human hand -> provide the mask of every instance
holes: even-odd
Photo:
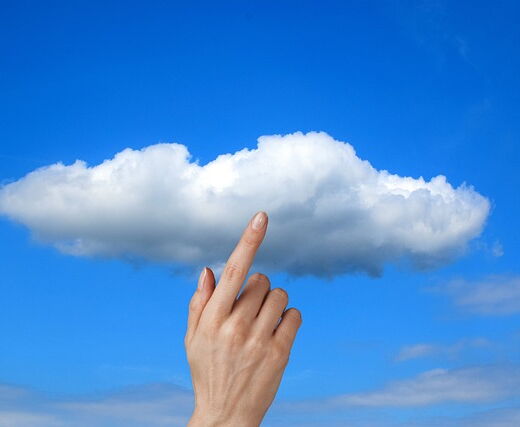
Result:
[[[289,295],[281,288],[270,290],[270,281],[265,275],[258,273],[251,275],[237,300],[237,296],[252,264],[255,254],[265,235],[268,220],[265,212],[258,212],[249,222],[225,266],[217,287],[213,272],[208,267],[203,270],[199,279],[198,288],[191,299],[190,304],[185,344],[195,395],[195,407],[189,426],[238,426],[242,427],[259,426],[279,387],[297,331],[302,323],[300,312],[294,308],[286,309]]]

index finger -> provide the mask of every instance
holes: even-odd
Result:
[[[208,304],[216,305],[220,311],[230,313],[233,305],[240,289],[251,266],[257,250],[264,238],[267,226],[268,219],[267,214],[263,211],[258,211],[251,219],[245,229],[237,245],[230,255],[214,292]]]

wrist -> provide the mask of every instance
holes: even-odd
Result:
[[[206,410],[196,407],[188,424],[188,427],[259,427],[260,425],[261,419],[257,421],[251,415],[242,417],[235,415],[226,415],[217,413],[214,411]]]

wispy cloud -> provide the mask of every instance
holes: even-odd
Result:
[[[397,361],[404,361],[424,357],[437,356],[454,357],[463,351],[472,348],[477,348],[488,347],[491,345],[490,341],[484,338],[472,338],[470,339],[463,339],[451,344],[420,343],[404,346],[399,352],[395,359]]]
[[[0,189],[0,212],[30,228],[37,239],[53,245],[66,254],[166,261],[196,269],[205,264],[218,268],[227,257],[246,222],[256,210],[266,210],[270,216],[270,230],[256,259],[257,266],[268,271],[283,271],[293,275],[311,275],[327,277],[350,272],[362,271],[374,276],[380,275],[385,263],[407,260],[417,269],[431,268],[450,261],[463,253],[469,240],[479,235],[489,212],[489,201],[465,184],[454,189],[442,175],[430,179],[404,177],[373,168],[368,161],[359,158],[350,144],[335,140],[324,132],[297,133],[283,136],[276,135],[259,137],[257,149],[243,149],[233,154],[223,154],[204,166],[193,160],[186,146],[177,143],[152,145],[141,150],[126,149],[97,166],[89,167],[81,160],[67,166],[59,163],[38,169]]]
[[[518,396],[520,388],[520,367],[516,365],[486,365],[455,369],[435,369],[424,372],[412,378],[391,382],[379,389],[357,393],[351,393],[320,400],[290,403],[285,407],[300,410],[331,410],[339,408],[372,407],[413,407],[428,406],[446,403],[473,403],[492,402],[512,396]]]
[[[67,425],[54,416],[35,412],[36,413],[24,412],[18,412],[6,410],[0,410],[0,427],[61,427]]]
[[[462,423],[457,424],[460,426],[477,427],[516,427],[520,425],[520,407],[502,407],[471,415],[462,419]]]
[[[455,305],[465,312],[481,315],[510,315],[520,313],[520,276],[511,275],[490,275],[480,280],[470,281],[462,279],[455,279],[443,284],[428,289],[428,291],[436,293],[444,294],[450,297]]]
[[[436,427],[440,426],[447,427],[516,427],[520,425],[520,407],[507,406],[487,410],[474,412],[468,415],[460,416],[444,416],[424,417],[421,419],[408,420],[405,424],[400,424],[400,426],[413,427]]]
[[[4,385],[0,385],[0,427],[48,427],[61,426],[92,427],[109,427],[166,426],[173,427],[186,425],[193,407],[193,395],[191,391],[169,384],[151,384],[137,387],[130,387],[116,392],[94,397],[70,397],[52,398],[26,389]]]
[[[504,255],[504,250],[502,245],[499,241],[495,241],[492,246],[491,249],[492,254],[496,257],[500,257]]]
[[[520,366],[510,364],[467,367],[453,370],[437,369],[425,372],[408,379],[391,382],[385,386],[371,391],[345,394],[328,398],[287,401],[276,399],[263,424],[269,426],[283,426],[354,425],[363,426],[402,425],[402,416],[393,417],[391,410],[414,407],[425,407],[447,403],[472,404],[492,403],[505,399],[520,397]],[[185,426],[189,420],[193,406],[193,393],[189,390],[170,384],[147,384],[95,396],[75,397],[50,397],[27,389],[0,384],[0,427],[63,427],[67,426],[84,427],[128,427]],[[446,418],[440,425],[465,425],[492,426],[484,422],[490,419],[490,415],[486,413],[467,418],[475,423],[449,423],[456,419]],[[415,411],[415,418],[404,425],[432,425],[426,411],[424,417],[418,419]],[[518,411],[500,412],[500,419],[511,420],[518,416]],[[496,426],[513,426],[505,423]]]

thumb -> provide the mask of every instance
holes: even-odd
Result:
[[[215,277],[213,272],[209,267],[205,267],[200,274],[197,288],[190,301],[189,305],[188,324],[186,336],[187,339],[192,336],[198,325],[201,315],[215,288]]]

